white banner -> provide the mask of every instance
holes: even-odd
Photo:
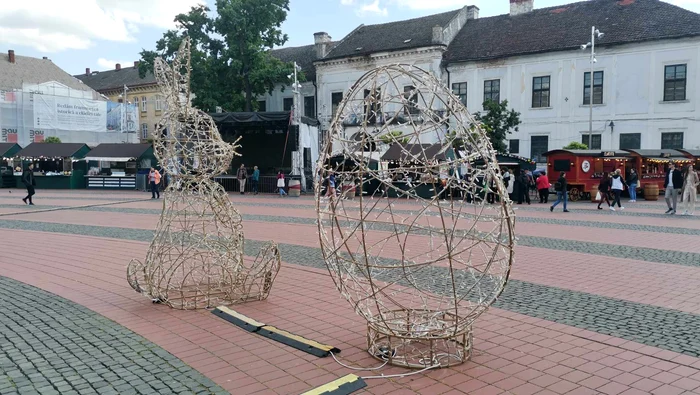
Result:
[[[69,131],[107,132],[107,105],[105,101],[99,101],[61,96],[54,96],[35,94],[33,96],[34,126],[37,129],[49,129]]]

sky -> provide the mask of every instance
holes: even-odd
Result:
[[[0,51],[15,50],[15,54],[40,58],[46,56],[63,69],[72,74],[84,73],[87,67],[93,71],[114,69],[117,62],[124,67],[129,66],[139,59],[139,52],[143,49],[155,49],[155,43],[166,30],[174,27],[173,18],[179,13],[186,12],[194,5],[208,2],[212,9],[215,0],[5,0],[0,8]],[[335,40],[341,39],[360,24],[374,24],[418,17],[460,8],[466,5],[477,5],[480,9],[480,17],[509,13],[509,0],[290,0],[290,11],[282,29],[290,38],[284,47],[313,44],[313,32],[325,31]],[[700,12],[700,0],[664,0],[696,12]],[[574,0],[534,0],[535,9],[570,3]]]

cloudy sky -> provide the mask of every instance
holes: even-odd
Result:
[[[17,55],[40,57],[47,56],[64,69],[72,74],[82,73],[88,67],[94,70],[113,69],[115,64],[129,65],[139,58],[138,54],[142,48],[152,49],[164,31],[173,26],[173,17],[199,3],[208,2],[211,6],[215,0],[20,0],[11,1],[7,0],[0,9],[0,51],[5,52],[9,49],[14,49]],[[411,18],[459,8],[465,5],[478,5],[482,17],[507,13],[509,9],[509,0],[291,0],[289,16],[283,28],[290,38],[286,46],[306,45],[313,43],[313,32],[326,31],[335,39],[340,39],[361,23],[372,24]],[[696,12],[700,12],[700,0],[665,0]],[[535,7],[540,8],[569,3],[574,0],[535,0]]]

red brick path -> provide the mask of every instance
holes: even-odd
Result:
[[[0,229],[3,247],[0,251],[0,274],[37,286],[83,305],[123,325],[165,348],[234,394],[269,393],[296,394],[351,372],[328,358],[320,359],[244,331],[204,311],[178,311],[154,304],[132,291],[125,280],[125,268],[130,259],[144,257],[148,243],[80,236]],[[661,394],[700,393],[700,359],[498,309],[491,309],[478,320],[475,330],[475,356],[467,364],[399,379],[368,380],[367,393],[380,394],[396,393],[547,394]],[[518,246],[513,278],[564,288],[698,313],[700,268],[653,263]],[[258,320],[342,348],[342,361],[372,368],[379,364],[365,352],[365,323],[339,295],[326,272],[284,263],[268,300],[233,307]],[[691,241],[688,251],[700,252],[700,247],[687,236],[612,230],[603,240],[596,239],[602,231],[592,228],[520,223],[518,231],[530,235],[635,245],[643,238],[647,246],[666,249]],[[0,218],[152,229],[157,216],[83,211],[57,211]],[[247,238],[318,247],[314,225],[286,225],[248,221],[244,225]],[[247,202],[279,202],[280,208],[240,206],[242,213],[307,217],[314,217],[313,209],[284,209],[283,204],[310,204],[310,200],[243,197]],[[71,193],[55,193],[61,203],[84,206],[88,201],[70,202]],[[158,202],[130,203],[123,207],[159,208]],[[678,226],[676,218],[650,221],[658,225]],[[403,369],[388,367],[378,371],[385,374],[406,373]],[[624,217],[630,223],[642,223],[650,218]],[[522,209],[517,215],[543,215]],[[598,218],[572,213],[590,221]],[[700,220],[683,220],[684,225]],[[117,194],[121,197],[131,197],[135,194]],[[378,372],[359,373],[372,376]]]

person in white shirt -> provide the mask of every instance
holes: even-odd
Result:
[[[617,168],[613,174],[612,173],[611,180],[611,189],[614,196],[614,200],[610,208],[613,211],[615,211],[614,207],[616,203],[620,209],[624,211],[624,206],[621,206],[620,200],[623,189],[624,191],[625,182],[621,175],[621,170]]]

